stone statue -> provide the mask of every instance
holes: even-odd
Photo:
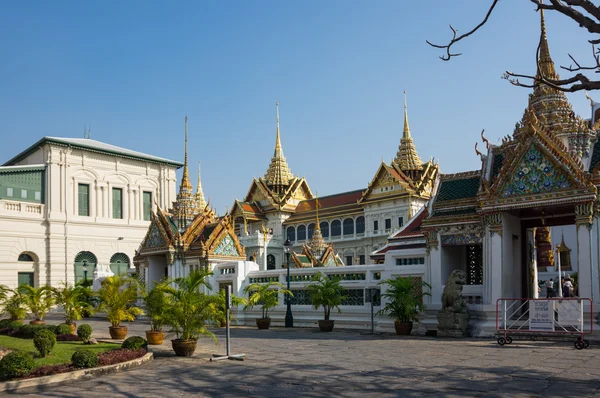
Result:
[[[466,272],[459,270],[452,271],[447,280],[442,296],[442,307],[437,316],[438,322],[438,328],[437,335],[441,337],[462,337],[468,335],[468,328],[469,314],[468,307],[462,295],[463,286],[466,284]]]
[[[442,298],[442,307],[441,311],[451,313],[464,313],[468,312],[468,307],[462,295],[463,285],[466,284],[466,275],[464,271],[458,270],[454,270],[449,276],[443,291]]]

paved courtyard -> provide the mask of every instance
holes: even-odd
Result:
[[[164,346],[153,348],[157,359],[147,365],[125,372],[53,386],[22,390],[17,394],[29,397],[184,397],[188,396],[211,397],[406,397],[428,395],[444,397],[512,396],[577,397],[600,396],[600,345],[596,342],[587,350],[575,350],[571,341],[560,342],[515,340],[512,345],[501,347],[493,340],[462,340],[407,337],[361,335],[360,331],[337,330],[332,333],[321,333],[312,329],[291,329],[277,328],[261,332],[252,328],[232,328],[232,353],[247,353],[247,361],[229,361],[209,362],[208,358],[214,353],[225,353],[224,329],[216,330],[220,343],[218,347],[208,339],[200,339],[198,349],[193,358],[176,358],[171,350],[169,340]],[[96,319],[91,321],[96,337],[106,337],[108,322]],[[129,324],[131,334],[142,334],[148,326],[141,322]]]

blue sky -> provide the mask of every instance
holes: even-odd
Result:
[[[3,2],[0,18],[0,134],[5,139],[0,149],[2,163],[44,136],[82,137],[84,125],[91,126],[93,139],[159,156],[183,161],[183,117],[188,114],[191,173],[195,181],[197,160],[202,162],[203,191],[220,213],[245,196],[253,178],[264,175],[273,153],[275,136],[275,102],[280,101],[282,144],[292,173],[306,177],[312,190],[324,195],[367,187],[382,159],[389,161],[395,156],[403,128],[403,90],[407,90],[410,127],[422,160],[436,158],[445,174],[475,169],[481,165],[472,148],[483,128],[491,142],[511,132],[526,106],[529,89],[515,87],[500,78],[505,70],[527,73],[535,72],[535,51],[539,37],[539,17],[527,0],[504,0],[481,32],[456,48],[464,54],[448,63],[437,59],[441,52],[426,45],[425,39],[443,43],[450,38],[449,22],[464,32],[480,20],[490,2],[478,0],[460,1],[437,0],[428,2],[336,0],[268,1],[128,1]],[[568,63],[568,51],[583,59],[589,55],[588,38],[573,22],[547,12],[548,37],[552,56],[557,64]],[[577,113],[589,118],[589,106],[582,92],[568,96]]]

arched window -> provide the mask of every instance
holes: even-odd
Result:
[[[93,277],[93,272],[96,266],[97,262],[97,258],[93,253],[86,251],[82,251],[77,254],[75,258],[74,265],[75,283],[85,280],[91,280]]]
[[[288,239],[293,242],[294,241],[296,240],[295,235],[295,228],[292,226],[291,226],[287,228],[287,232],[286,235],[287,239]]]
[[[310,223],[308,227],[308,239],[311,239],[313,235],[315,227],[315,223]]]
[[[331,223],[331,236],[340,236],[341,234],[341,222],[338,220],[336,220]]]
[[[269,270],[276,269],[275,258],[276,257],[272,254],[268,254],[267,257],[267,270]]]
[[[320,223],[320,227],[322,234],[323,237],[329,237],[329,223],[325,221]]]
[[[364,233],[365,229],[365,220],[364,216],[358,216],[356,220],[356,232],[357,234]]]
[[[34,261],[33,257],[29,254],[25,253],[23,253],[18,256],[18,261],[29,262],[34,262]]]
[[[130,267],[130,262],[129,258],[126,254],[122,253],[115,253],[110,260],[110,267],[113,274],[118,275],[126,274]]]
[[[353,235],[354,233],[354,220],[350,218],[348,218],[343,221],[343,234],[346,235]]]
[[[301,241],[306,240],[306,226],[304,225],[299,225],[297,229],[297,235],[298,241]]]

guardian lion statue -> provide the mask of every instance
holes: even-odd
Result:
[[[464,313],[468,312],[468,307],[462,295],[463,285],[466,285],[466,272],[459,270],[452,271],[447,280],[442,296],[442,311],[452,313]]]

